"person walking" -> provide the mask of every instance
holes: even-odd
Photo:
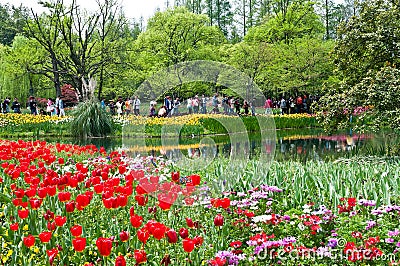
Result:
[[[19,103],[17,98],[14,98],[14,102],[12,103],[12,107],[11,107],[15,114],[16,113],[21,113],[21,104]]]
[[[29,108],[32,115],[37,115],[37,103],[35,99],[35,97],[31,96],[29,99]]]
[[[3,103],[2,106],[2,110],[4,114],[9,113],[9,105],[11,101],[10,101],[9,97],[6,97],[6,98]]]
[[[125,114],[127,115],[131,114],[132,109],[131,100],[128,98],[126,98],[124,105],[125,103]]]
[[[124,104],[123,103],[122,98],[119,98],[116,104],[117,112],[118,116],[121,116],[123,113],[123,108]]]
[[[187,99],[187,104],[188,114],[192,114],[193,112],[193,106],[192,99],[191,97]]]
[[[195,114],[199,113],[199,100],[197,95],[196,95],[193,100],[192,103],[193,107],[193,111]]]
[[[135,100],[134,98],[133,103],[134,115],[136,115],[136,116],[140,115],[140,108],[141,102],[139,98],[137,97],[139,96],[135,96]]]
[[[51,116],[54,108],[54,106],[53,102],[51,98],[48,98],[46,110],[47,115]]]
[[[249,115],[249,105],[247,101],[245,99],[243,105],[244,113],[245,115]]]
[[[176,116],[179,115],[179,110],[180,102],[178,97],[174,100],[173,105],[172,115]]]
[[[207,106],[206,108],[207,102],[207,97],[206,99],[205,95],[202,95],[201,101],[200,102],[201,108],[201,112],[202,114],[206,114],[207,112]]]
[[[255,116],[256,114],[256,108],[255,110],[256,106],[256,98],[253,98],[251,102],[250,101],[251,112],[252,116]]]
[[[62,96],[60,99],[59,97],[58,107],[59,111],[58,116],[61,117],[65,116],[64,103]]]
[[[285,99],[284,98],[283,96],[280,102],[281,113],[282,115],[287,113],[287,103]]]

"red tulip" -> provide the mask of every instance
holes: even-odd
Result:
[[[74,249],[77,252],[81,252],[85,249],[86,245],[86,239],[87,238],[77,237],[73,239],[72,242]]]
[[[82,226],[78,225],[75,225],[71,227],[70,230],[71,234],[75,237],[79,237],[82,233]]]
[[[195,241],[189,238],[187,238],[183,240],[183,247],[185,252],[189,253],[193,251],[195,246]]]
[[[38,188],[37,193],[39,197],[43,199],[44,198],[47,196],[47,187],[40,187],[42,188]]]
[[[105,238],[101,237],[96,240],[96,245],[98,249],[101,256],[105,256],[106,257],[110,255],[111,254],[112,244],[112,239],[110,238]]]
[[[165,236],[166,230],[167,229],[165,225],[161,223],[155,223],[154,226],[154,230],[151,232],[154,238],[158,240],[162,239]]]
[[[61,216],[56,216],[55,218],[55,222],[57,226],[61,227],[62,226],[66,223],[66,219],[68,218]]]
[[[118,195],[117,200],[119,208],[120,207],[124,207],[126,206],[128,201],[128,197],[125,195]]]
[[[52,265],[56,256],[58,255],[59,250],[56,248],[52,248],[54,249],[46,250],[46,252],[49,258],[49,262],[51,266]]]
[[[58,157],[58,162],[60,165],[64,164],[65,161],[64,158],[60,157],[59,159]]]
[[[135,213],[135,209],[133,205],[130,209],[130,216],[133,216]]]
[[[84,208],[89,205],[91,199],[89,198],[91,197],[86,194],[79,194],[76,198],[77,208],[78,210],[82,210]]]
[[[42,200],[34,198],[30,199],[29,198],[29,203],[32,210],[35,210],[39,208],[42,202]]]
[[[129,232],[125,231],[121,231],[119,234],[120,240],[123,242],[125,242],[129,240],[129,236],[130,236]]]
[[[47,225],[47,229],[51,231],[57,230],[56,229],[57,226],[55,221],[53,222],[48,222]]]
[[[200,184],[201,178],[199,175],[193,175],[189,176],[189,177],[191,181],[191,185],[196,186]]]
[[[203,237],[199,236],[197,236],[193,238],[196,247],[200,247],[203,243],[204,240]]]
[[[178,183],[180,178],[180,173],[179,171],[177,172],[172,172],[171,174],[171,178],[173,182]]]
[[[187,229],[185,228],[180,228],[179,233],[179,234],[182,239],[186,239],[188,237],[189,233]]]
[[[115,266],[126,266],[126,261],[124,257],[125,256],[120,255],[122,256],[119,256],[117,257],[115,262]]]
[[[50,196],[54,196],[56,194],[57,190],[56,191],[56,186],[48,186],[47,189],[47,194]]]
[[[141,225],[143,220],[142,216],[136,215],[130,217],[130,221],[133,227],[135,228],[139,228]]]
[[[24,209],[22,210],[18,210],[18,215],[21,219],[25,219],[27,218],[29,214],[29,210],[28,209]]]
[[[214,259],[209,261],[209,264],[212,266],[225,266],[226,264],[226,259],[222,259],[218,257],[217,257]]]
[[[194,228],[194,224],[191,218],[185,218],[186,220],[187,226],[190,228]]]
[[[171,243],[176,243],[178,241],[178,237],[176,231],[172,229],[169,229],[166,234],[168,239],[168,242]]]
[[[70,213],[74,211],[75,209],[75,203],[74,201],[70,201],[65,203],[66,211],[68,213]]]
[[[140,264],[146,262],[147,260],[146,252],[143,250],[136,250],[134,251],[134,255],[136,262],[136,264]]]
[[[215,218],[214,219],[214,225],[218,227],[221,226],[223,226],[224,222],[224,218],[221,214],[217,214]]]
[[[35,243],[35,237],[31,235],[28,236],[23,238],[23,242],[25,246],[29,248],[33,246]]]
[[[71,196],[70,192],[60,192],[59,191],[58,196],[59,201],[64,202],[69,201]]]
[[[42,243],[47,243],[51,240],[52,234],[51,232],[42,232],[39,234],[39,238]]]
[[[148,201],[148,197],[143,195],[137,195],[136,194],[135,199],[137,202],[139,206],[144,206],[146,205]]]
[[[25,193],[23,189],[18,189],[14,191],[14,196],[15,194],[16,198],[23,198]]]
[[[126,167],[122,165],[121,164],[118,168],[119,172],[120,175],[121,173],[121,175],[125,173],[126,171]]]
[[[150,235],[146,228],[142,228],[138,230],[137,233],[138,240],[142,242],[144,244],[146,243]]]
[[[17,231],[19,227],[19,224],[17,223],[13,223],[15,224],[10,224],[10,230],[15,231]]]

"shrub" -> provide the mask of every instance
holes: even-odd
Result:
[[[99,102],[95,99],[91,99],[78,105],[76,110],[73,111],[73,116],[74,118],[71,123],[71,132],[73,136],[82,139],[90,137],[103,137],[108,135],[112,133],[114,128],[111,116],[101,107]]]

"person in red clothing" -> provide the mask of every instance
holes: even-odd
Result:
[[[264,106],[265,110],[265,114],[272,114],[271,107],[272,109],[272,101],[269,97],[265,102]]]
[[[296,113],[301,113],[302,111],[303,104],[303,100],[301,96],[298,96],[296,100]]]

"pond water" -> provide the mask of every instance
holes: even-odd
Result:
[[[278,130],[276,141],[262,140],[259,134],[251,134],[243,136],[229,136],[225,135],[213,136],[195,136],[191,138],[170,139],[166,138],[118,138],[90,139],[84,142],[66,138],[61,140],[45,139],[50,142],[59,142],[79,144],[93,144],[99,147],[103,146],[108,150],[125,150],[132,156],[143,155],[164,156],[177,161],[183,157],[191,158],[202,157],[206,158],[223,156],[225,157],[243,155],[251,158],[263,153],[269,154],[274,153],[275,160],[329,160],[352,155],[356,152],[372,146],[382,141],[382,134],[355,134],[351,135],[344,133],[328,135],[321,130],[313,129],[306,130]]]

